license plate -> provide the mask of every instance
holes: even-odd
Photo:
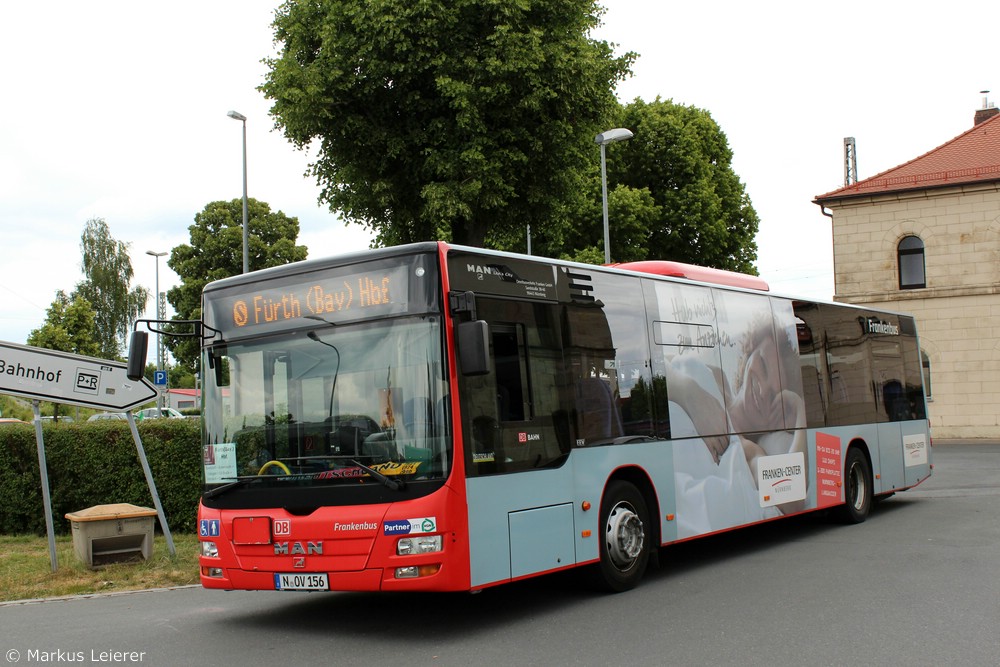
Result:
[[[314,591],[324,591],[329,589],[328,576],[326,573],[278,573],[274,574],[275,588],[277,590]]]

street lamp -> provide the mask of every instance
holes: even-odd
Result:
[[[159,280],[159,258],[167,255],[167,252],[157,252],[149,250],[145,253],[154,257],[156,261],[155,286],[156,319],[161,320],[165,319],[165,314],[162,310],[160,297]],[[162,372],[164,364],[162,343],[159,331],[159,325],[157,325],[156,344],[157,358],[157,370]],[[158,389],[157,394],[157,406],[162,412],[162,394]]]
[[[608,214],[607,179],[606,174],[606,145],[610,143],[625,141],[633,137],[633,133],[629,129],[615,128],[596,135],[594,142],[600,146],[601,156],[601,172],[602,188],[605,264],[610,264],[610,240]]]
[[[247,117],[231,109],[226,115],[243,123],[243,209],[242,234],[243,238],[242,243],[242,272],[246,274],[249,270],[248,241],[248,210],[247,187],[247,169],[246,118]]]

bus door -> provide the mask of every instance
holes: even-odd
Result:
[[[908,402],[905,392],[905,377],[900,341],[890,339],[881,339],[876,337],[871,340],[872,369],[879,442],[879,461],[878,465],[881,487],[880,491],[888,491],[905,486],[903,452],[900,446],[901,438],[901,422],[908,419]]]
[[[573,398],[564,373],[557,305],[477,297],[478,318],[488,321],[489,373],[460,377],[462,428],[466,457],[471,583],[478,586],[569,566],[576,562],[571,470],[565,464],[570,448],[569,406]]]

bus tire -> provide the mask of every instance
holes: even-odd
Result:
[[[599,531],[600,561],[590,569],[592,582],[599,589],[612,592],[620,592],[632,589],[638,584],[645,572],[649,560],[651,545],[651,534],[648,510],[643,496],[633,484],[616,479],[609,484],[601,503]]]
[[[844,482],[845,504],[838,509],[837,517],[843,524],[856,524],[864,522],[869,515],[874,498],[872,472],[865,454],[857,447],[853,447],[848,450],[844,471]]]

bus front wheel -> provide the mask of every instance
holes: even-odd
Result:
[[[872,474],[867,458],[859,448],[853,447],[848,451],[844,471],[844,484],[845,504],[839,508],[838,517],[842,523],[855,524],[864,522],[870,513],[873,497],[873,485]]]
[[[651,535],[648,510],[643,496],[635,486],[625,481],[617,480],[609,484],[601,504],[599,539],[600,543],[600,561],[592,569],[592,580],[597,587],[604,590],[619,592],[634,588],[642,578],[649,560]]]

